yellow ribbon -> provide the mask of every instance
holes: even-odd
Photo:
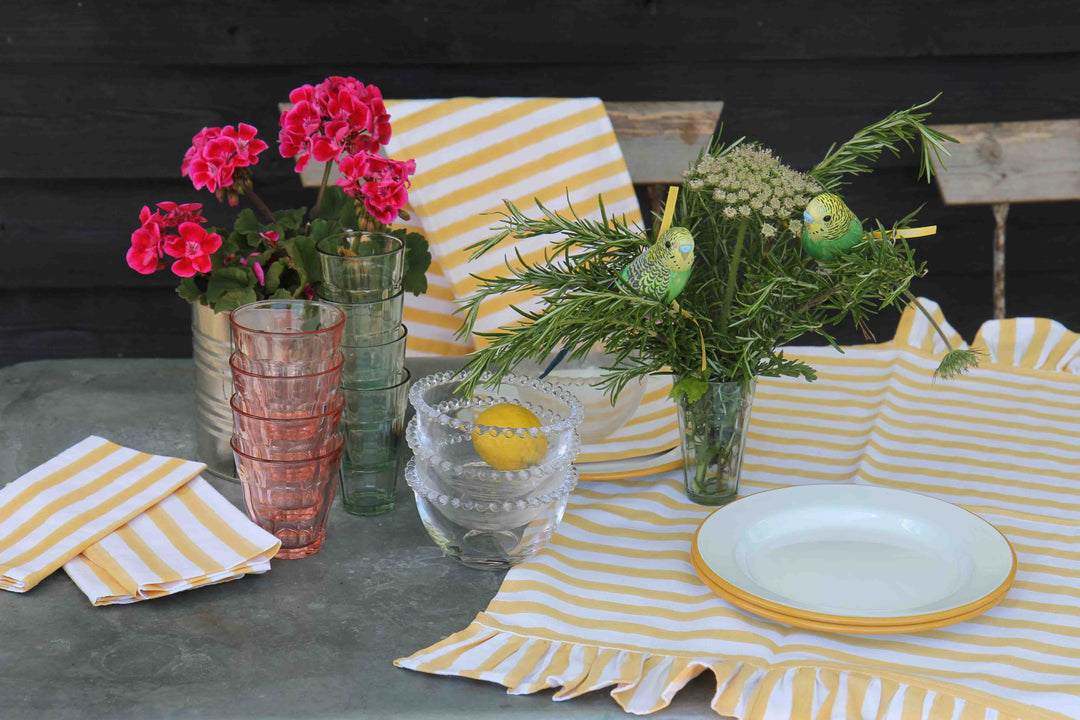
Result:
[[[906,239],[920,237],[935,235],[937,230],[937,226],[924,226],[915,228],[905,228],[896,230],[895,235]],[[883,234],[879,231],[873,231],[869,233],[869,237],[876,239],[880,239]]]
[[[679,186],[671,186],[668,191],[663,217],[656,237],[663,235],[669,228],[673,219],[676,202],[679,191]]]

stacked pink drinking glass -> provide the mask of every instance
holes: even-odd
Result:
[[[318,553],[325,540],[327,516],[334,497],[344,440],[338,429],[345,400],[339,388],[344,360],[340,347],[345,318],[339,309],[318,301],[283,299],[257,302],[234,309],[230,316],[233,350],[230,360],[234,389],[231,400],[234,428],[231,444],[248,514],[252,520],[281,540],[283,546],[276,557],[290,560]]]

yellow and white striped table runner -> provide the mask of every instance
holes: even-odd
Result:
[[[599,196],[609,216],[622,216],[627,223],[641,225],[640,209],[620,149],[602,101],[597,98],[464,98],[387,101],[395,133],[386,148],[391,157],[416,159],[417,169],[410,190],[409,221],[402,224],[422,231],[428,240],[433,258],[427,295],[406,297],[405,322],[409,329],[408,349],[411,354],[464,355],[473,344],[453,337],[462,322],[455,301],[469,296],[479,286],[474,274],[501,273],[518,251],[528,262],[540,261],[553,238],[548,236],[508,242],[475,261],[469,261],[467,247],[494,234],[504,198],[513,202],[530,217],[538,217],[536,198],[552,211],[568,213],[570,204],[580,217],[599,220]],[[658,453],[678,445],[678,425],[672,402],[667,397],[671,380],[659,377],[650,383],[647,397],[630,421],[605,442],[583,448],[581,462],[596,462]],[[476,327],[480,333],[519,321],[511,305],[532,310],[539,305],[533,296],[508,293],[486,302]]]
[[[934,379],[937,362],[927,324],[907,309],[894,344],[846,348],[843,356],[828,348],[792,349],[820,372],[818,382],[762,379],[755,399],[741,485],[743,494],[800,483],[870,483],[926,493],[968,507],[1004,531],[1018,554],[1019,568],[1014,587],[997,607],[966,622],[917,634],[853,636],[804,630],[753,616],[719,599],[696,578],[688,553],[695,529],[711,510],[687,503],[680,471],[633,480],[581,483],[554,538],[538,556],[511,570],[494,600],[466,630],[397,663],[405,668],[498,682],[517,694],[557,687],[556,700],[606,688],[627,712],[647,714],[665,706],[692,677],[710,670],[718,683],[711,707],[719,714],[751,719],[872,720],[1060,720],[1080,717],[1080,377],[1064,371],[1080,364],[1080,337],[1047,320],[1009,320],[986,323],[973,344],[989,353],[970,375],[947,381]],[[937,305],[923,301],[940,318]]]
[[[254,523],[200,476],[195,478],[159,503],[86,549],[82,554],[64,564],[64,570],[95,605],[125,604],[240,578],[246,574],[259,574],[270,570],[270,560],[280,548],[280,540]]]
[[[92,435],[0,489],[0,588],[17,592],[26,592],[67,561],[185,484],[206,467],[201,463],[137,452]]]

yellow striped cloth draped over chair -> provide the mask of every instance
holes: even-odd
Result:
[[[417,170],[410,191],[409,220],[403,224],[422,230],[429,242],[433,258],[427,295],[406,297],[405,322],[409,329],[409,354],[464,355],[477,340],[454,338],[462,316],[453,314],[457,301],[468,297],[479,286],[474,274],[498,274],[518,251],[529,263],[542,260],[553,237],[546,236],[508,242],[481,258],[470,262],[468,246],[493,235],[504,200],[509,200],[532,217],[539,217],[535,199],[554,212],[569,213],[570,206],[581,217],[600,220],[599,196],[609,216],[622,216],[627,223],[641,225],[640,209],[615,135],[602,102],[596,98],[462,98],[387,101],[395,133],[386,148],[389,157],[416,160]],[[667,394],[671,381],[658,377],[649,384],[646,399],[628,423],[604,443],[584,447],[581,462],[616,459],[657,453],[677,445],[677,418]],[[539,305],[531,294],[506,294],[485,302],[475,329],[484,333],[515,322],[521,317],[510,306],[533,310]]]
[[[711,670],[718,686],[711,706],[718,714],[750,719],[1061,720],[1080,717],[1080,379],[1080,336],[1047,319],[1021,319],[986,322],[973,343],[986,353],[978,369],[947,382],[933,377],[942,349],[924,318],[908,307],[893,343],[845,348],[792,348],[790,352],[818,369],[819,380],[762,379],[755,398],[740,493],[807,483],[864,483],[917,491],[963,506],[991,522],[1008,537],[1019,558],[1015,584],[1001,603],[980,616],[951,626],[910,634],[855,636],[805,630],[750,615],[714,595],[695,575],[688,554],[695,530],[711,509],[687,502],[680,471],[635,479],[581,482],[551,543],[532,559],[511,570],[493,601],[467,629],[396,663],[423,672],[471,677],[501,684],[517,695],[554,687],[556,701],[605,688],[626,711],[643,715],[665,707],[692,677]],[[936,304],[922,300],[948,334],[957,338]]]
[[[447,346],[429,347],[424,333],[411,330],[455,308],[451,301],[469,296],[479,285],[473,274],[501,271],[516,248],[528,262],[541,260],[552,238],[539,237],[507,244],[502,250],[469,262],[467,246],[493,235],[504,200],[510,200],[534,217],[539,215],[534,206],[535,198],[556,212],[567,211],[570,203],[580,216],[599,220],[597,196],[602,196],[610,216],[625,216],[626,222],[641,224],[640,210],[614,132],[601,101],[595,98],[465,98],[388,101],[395,134],[385,149],[391,157],[416,159],[417,169],[410,191],[410,210],[430,243],[434,262],[432,272],[435,304],[408,297],[406,322],[410,324],[410,349],[429,352]],[[531,309],[537,307],[534,297],[507,295],[485,305],[476,329],[488,332],[520,319],[510,305]],[[439,322],[438,327],[454,330],[461,324],[456,315],[451,323]],[[454,351],[463,351],[470,346],[458,342]],[[454,342],[443,334],[440,343]]]

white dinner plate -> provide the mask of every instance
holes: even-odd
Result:
[[[915,622],[964,613],[1005,596],[1015,574],[1016,557],[1006,538],[988,522],[955,505],[920,494],[880,487],[830,484],[791,487],[747,496],[714,512],[702,523],[694,542],[702,573],[730,595],[790,616],[834,622]]]

